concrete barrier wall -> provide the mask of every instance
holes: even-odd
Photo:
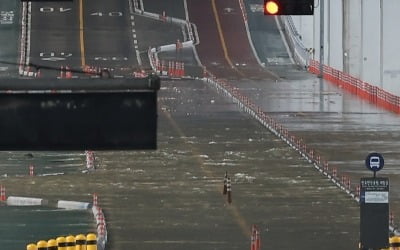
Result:
[[[325,59],[323,64],[351,75],[361,80],[383,89],[395,95],[400,95],[400,84],[398,84],[400,77],[400,52],[398,45],[400,39],[400,35],[398,31],[398,24],[400,20],[400,1],[396,0],[362,0],[329,1],[324,0],[324,23],[324,49]],[[315,1],[315,12],[314,16],[303,16],[293,17],[293,21],[299,33],[306,48],[313,48],[315,52],[312,56],[312,59],[319,60],[320,48],[320,23],[321,1]]]
[[[27,197],[9,196],[6,201],[8,206],[44,206],[48,204],[48,201],[44,199],[38,198]]]

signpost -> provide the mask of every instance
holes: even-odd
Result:
[[[384,165],[384,158],[378,153],[372,153],[367,156],[365,163],[366,167],[374,173],[372,177],[361,178],[360,183],[360,240],[362,249],[379,249],[389,247],[389,179],[382,177],[376,177],[376,172],[381,170]]]

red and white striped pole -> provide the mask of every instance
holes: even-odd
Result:
[[[98,197],[96,193],[94,193],[93,196],[93,206],[96,207],[98,206]]]
[[[5,186],[1,185],[0,186],[0,200],[2,201],[6,201],[6,191]]]
[[[35,166],[31,165],[29,167],[29,174],[30,176],[34,176],[34,167]]]
[[[250,250],[256,250],[256,238],[255,225],[252,226],[251,242],[251,246]]]
[[[261,248],[261,244],[260,233],[257,227],[256,228],[256,243],[255,241],[256,245],[256,250],[260,250]]]
[[[231,180],[228,176],[227,183],[227,200],[229,204],[232,203],[232,196],[231,191],[232,193],[231,186]]]
[[[226,170],[224,178],[223,194],[224,195],[228,194],[227,193],[227,185],[228,177],[228,173]]]
[[[86,152],[85,150],[86,158],[86,165],[87,169],[94,169],[94,152],[89,150],[87,150]]]

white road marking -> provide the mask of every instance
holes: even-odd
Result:
[[[134,48],[136,53],[137,59],[139,66],[143,65],[142,64],[142,61],[140,55],[139,46],[138,48],[138,43],[135,26],[134,15],[134,9],[132,5],[132,1],[129,1],[130,8],[131,14],[130,20],[131,19],[132,32],[132,36],[134,44]],[[143,8],[143,4],[141,0],[141,8]],[[137,3],[137,1],[135,4],[136,7]]]

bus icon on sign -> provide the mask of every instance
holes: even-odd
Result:
[[[376,172],[382,169],[384,165],[384,159],[381,154],[377,153],[370,153],[367,157],[365,161],[365,164],[368,169],[374,172]]]
[[[371,156],[370,159],[370,168],[378,170],[380,167],[380,158],[377,156]]]

